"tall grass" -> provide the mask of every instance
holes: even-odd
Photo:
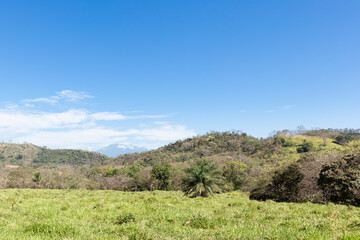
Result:
[[[0,191],[0,239],[360,239],[360,208],[330,204],[326,205],[319,205],[308,203],[300,204],[250,201],[245,193],[234,192],[215,196],[210,198],[201,198],[191,199],[183,196],[182,192],[135,192],[68,190],[25,190],[9,189]]]

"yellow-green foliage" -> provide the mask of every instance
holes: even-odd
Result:
[[[236,192],[218,195],[210,198],[199,198],[193,199],[184,197],[182,192],[135,192],[60,190],[22,190],[11,189],[0,191],[0,234],[2,240],[11,239],[360,239],[360,208],[337,205],[331,204],[327,205],[284,203],[249,201],[247,194]]]
[[[288,165],[298,160],[304,153],[297,153],[297,147],[305,142],[309,142],[313,144],[314,148],[311,152],[312,152],[318,155],[335,155],[344,152],[349,152],[356,148],[353,146],[357,146],[355,141],[351,142],[352,145],[346,146],[342,146],[332,142],[334,140],[327,138],[322,138],[314,136],[295,135],[293,136],[285,137],[285,142],[279,152],[271,155],[267,162],[276,162],[279,166],[284,165]],[[360,141],[357,141],[357,144],[360,145]]]

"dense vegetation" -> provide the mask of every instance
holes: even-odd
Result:
[[[104,155],[98,153],[87,151],[80,150],[60,149],[52,150],[45,147],[40,147],[30,144],[22,144],[0,143],[0,162],[1,166],[10,165],[28,167],[51,166],[67,165],[80,166],[89,166],[100,165],[111,158]]]
[[[250,201],[245,193],[235,192],[216,195],[210,198],[192,198],[184,197],[183,193],[167,191],[141,192],[99,191],[62,190],[30,190],[8,189],[0,191],[0,225],[1,239],[11,240],[26,239],[131,239],[137,240],[150,239],[329,239],[359,239],[360,225],[360,209],[355,207],[330,204],[322,205],[305,203],[301,204]]]
[[[0,171],[0,188],[40,188],[63,189],[101,189],[131,191],[158,190],[181,190],[194,196],[207,196],[216,193],[238,190],[250,192],[250,199],[295,202],[308,201],[318,203],[333,202],[343,204],[360,205],[360,153],[360,131],[351,129],[304,130],[300,128],[295,131],[284,130],[273,134],[273,136],[265,139],[259,139],[240,132],[214,132],[170,144],[161,148],[147,152],[122,155],[116,158],[110,158],[91,152],[75,150],[51,150],[28,145],[3,144],[0,148],[2,167]],[[211,167],[211,171],[204,172],[206,165]]]

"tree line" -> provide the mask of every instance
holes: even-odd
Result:
[[[42,166],[17,167],[13,168],[4,167],[0,168],[0,188],[39,188],[62,189],[88,189],[92,190],[101,189],[126,191],[179,190],[192,197],[207,196],[218,193],[237,190],[250,192],[250,199],[265,200],[270,199],[276,201],[299,202],[307,201],[321,203],[331,202],[344,204],[359,205],[360,174],[359,170],[360,154],[359,130],[302,130],[301,134],[289,135],[287,130],[280,131],[268,138],[255,138],[239,131],[225,132],[211,132],[204,135],[175,142],[156,150],[140,153],[122,155],[113,159],[108,158],[96,165],[80,165],[76,164],[52,165],[46,166],[46,160]]]

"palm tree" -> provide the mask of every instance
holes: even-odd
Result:
[[[215,192],[221,191],[222,190],[218,187],[224,184],[223,178],[221,175],[221,171],[213,164],[215,163],[210,162],[205,159],[197,159],[186,171],[187,175],[183,182],[185,189],[184,188],[185,195],[191,195],[191,197],[199,197],[197,196],[205,197],[209,197]]]

